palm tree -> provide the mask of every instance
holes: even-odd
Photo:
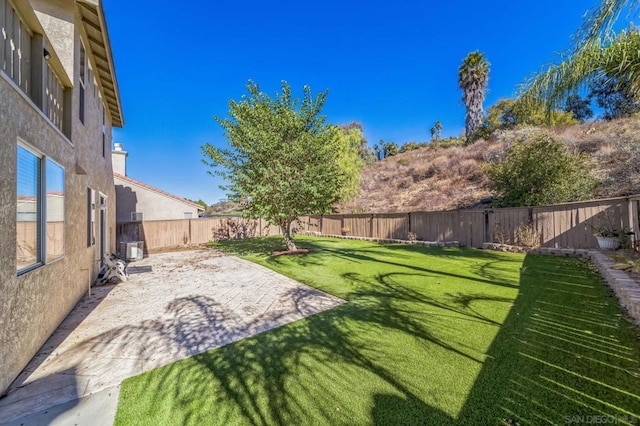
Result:
[[[441,139],[442,125],[443,124],[439,121],[436,121],[435,125],[436,135],[436,139],[439,140]]]
[[[458,76],[459,86],[463,91],[463,101],[466,107],[465,128],[466,144],[470,143],[475,132],[482,126],[483,120],[483,103],[485,98],[488,82],[489,64],[484,55],[478,51],[468,53],[459,69]]]
[[[592,82],[603,78],[617,81],[620,87],[624,86],[625,91],[637,99],[640,98],[640,34],[634,27],[616,34],[612,32],[612,27],[625,9],[628,13],[640,9],[640,0],[602,0],[601,4],[588,13],[583,24],[576,34],[573,49],[567,53],[561,63],[552,65],[536,75],[522,86],[520,101],[526,104],[542,104],[549,110],[558,107],[575,91],[586,87]]]

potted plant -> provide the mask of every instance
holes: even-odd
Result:
[[[350,228],[347,226],[345,226],[341,228],[341,232],[343,236],[348,236],[350,231]]]
[[[628,228],[624,227],[620,230],[606,226],[600,226],[595,229],[594,237],[595,236],[601,249],[609,249],[614,250],[619,248],[622,243],[626,243],[633,234]]]

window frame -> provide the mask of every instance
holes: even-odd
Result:
[[[143,212],[131,212],[131,222],[141,222],[144,220],[144,216]],[[138,214],[140,218],[138,221]]]
[[[18,176],[17,165],[19,148],[23,149],[34,156],[38,161],[39,174],[37,179],[36,200],[36,224],[37,228],[36,233],[36,261],[28,266],[18,269],[16,257],[16,275],[20,276],[46,265],[57,262],[66,256],[66,227],[67,223],[66,194],[66,169],[59,162],[48,156],[18,136],[16,147],[16,207],[18,199]],[[50,162],[62,169],[63,177],[63,190],[64,194],[63,211],[63,230],[62,255],[47,261],[47,229],[48,225],[47,216],[47,163]],[[16,249],[18,244],[17,235],[17,210],[16,213]]]
[[[79,69],[79,106],[78,117],[81,123],[85,125],[86,95],[86,89],[88,69],[88,63],[87,52],[81,39],[80,44],[79,62],[80,60]]]
[[[38,151],[32,148],[29,144],[19,138],[16,148],[16,209],[17,209],[19,178],[17,166],[19,149],[23,149],[32,155],[37,159],[37,175],[35,200],[36,214],[36,233],[35,231],[36,241],[35,255],[36,257],[35,262],[21,268],[18,268],[17,256],[16,259],[16,273],[19,276],[45,265],[46,255],[46,216],[44,210],[44,201],[42,195],[45,184],[46,176],[45,174],[46,162],[43,155]],[[18,245],[18,229],[17,210],[16,211],[16,250]]]
[[[64,258],[66,254],[66,172],[65,168],[58,162],[47,156],[43,156],[43,160],[45,165],[44,170],[44,178],[45,186],[42,191],[44,197],[43,202],[44,203],[43,220],[45,227],[43,231],[45,238],[48,238],[48,232],[49,220],[48,215],[49,203],[49,198],[47,182],[49,176],[50,162],[54,166],[58,167],[62,170],[63,186],[62,190],[63,198],[62,207],[63,211],[62,222],[62,233],[63,237],[62,244],[62,254],[56,257],[49,259],[48,247],[45,240],[44,249],[44,263],[49,264]]]
[[[88,186],[87,191],[87,247],[91,247],[95,246],[96,242],[95,235],[95,229],[96,205],[95,201],[96,197],[96,191]]]

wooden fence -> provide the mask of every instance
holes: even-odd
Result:
[[[117,223],[116,228],[116,240],[118,244],[122,242],[144,241],[145,251],[152,251],[164,248],[202,244],[222,238],[230,238],[237,239],[272,235],[280,233],[280,229],[269,225],[263,220],[244,219],[239,217],[217,217],[213,218],[206,218]]]
[[[384,239],[408,239],[411,232],[418,240],[444,242],[456,241],[465,246],[480,247],[486,242],[495,242],[509,244],[536,244],[544,247],[567,248],[597,248],[597,242],[594,236],[594,228],[604,225],[616,229],[628,228],[640,237],[638,215],[640,196],[599,200],[529,208],[518,208],[377,214],[340,214],[302,217],[296,227],[298,232],[317,232],[324,235],[341,235],[343,227],[349,229],[348,235]],[[268,226],[264,220],[216,217],[211,218],[123,223],[117,225],[117,242],[144,241],[147,249],[151,250],[168,247],[192,244],[201,244],[219,238],[241,238],[279,234],[281,229]]]

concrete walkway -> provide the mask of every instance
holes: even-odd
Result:
[[[288,323],[339,305],[342,300],[313,289],[253,263],[208,250],[156,254],[130,265],[130,280],[115,286],[93,287],[91,296],[85,296],[46,343],[10,388],[8,396],[0,400],[0,424],[112,424],[121,381],[158,367]]]

